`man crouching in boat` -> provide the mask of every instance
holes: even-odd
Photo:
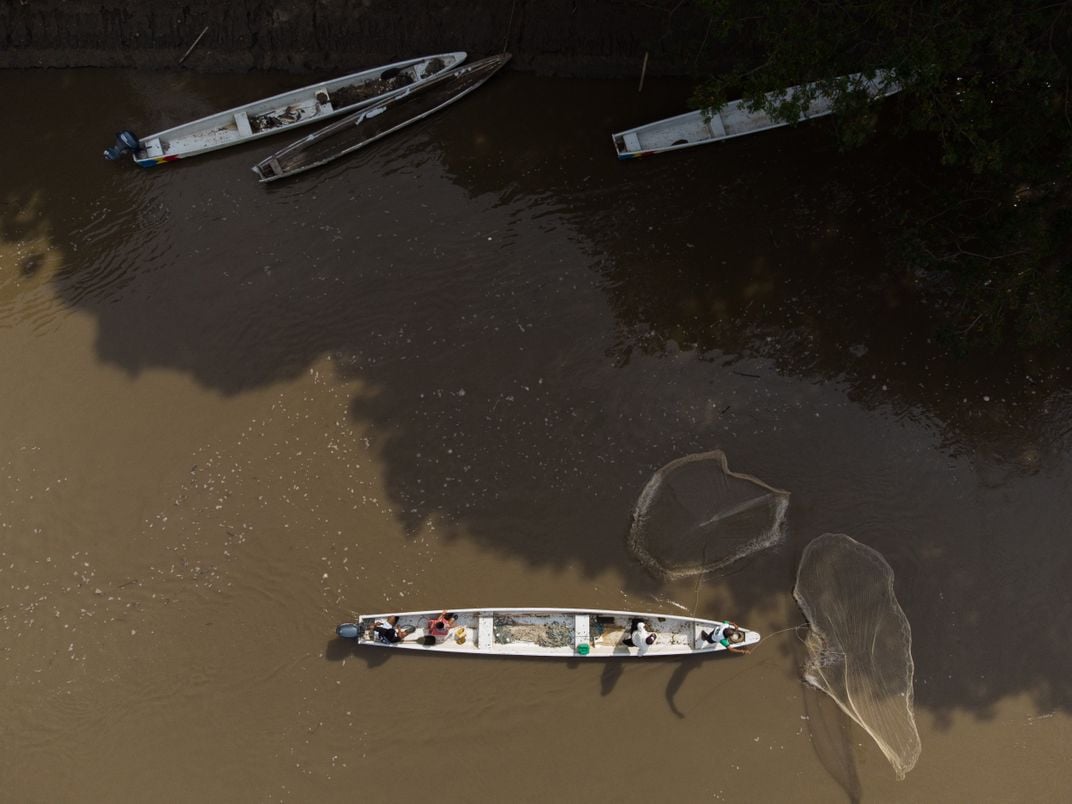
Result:
[[[392,644],[400,642],[413,631],[412,627],[408,629],[398,627],[398,616],[392,615],[387,618],[386,623],[379,621],[375,621],[373,629],[377,641],[387,644]]]
[[[745,635],[739,627],[729,622],[723,622],[710,631],[700,631],[701,640],[711,645],[721,645],[729,651],[741,653],[750,653],[747,649],[737,646],[745,640]]]

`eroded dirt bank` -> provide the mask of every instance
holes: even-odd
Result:
[[[203,31],[204,35],[182,63],[188,69],[210,71],[257,69],[324,70],[388,61],[418,53],[463,49],[478,57],[508,49],[514,54],[514,68],[548,74],[599,77],[638,75],[646,52],[649,75],[687,74],[705,49],[706,26],[691,8],[678,2],[627,0],[468,0],[464,2],[430,2],[426,0],[296,0],[176,3],[159,0],[6,0],[0,4],[0,67],[113,67],[174,68]]]

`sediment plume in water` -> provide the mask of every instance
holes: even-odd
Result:
[[[911,653],[911,628],[895,596],[893,571],[881,554],[843,534],[823,534],[806,546],[799,566],[794,595],[811,628],[805,643],[809,654],[804,669],[805,681],[830,695],[844,712],[870,734],[894,768],[898,778],[902,780],[920,758],[921,746],[913,712],[913,687],[914,665]]]
[[[692,576],[719,569],[784,540],[789,493],[775,488],[752,476],[731,471],[724,452],[717,450],[678,458],[655,472],[638,499],[628,541],[630,550],[653,572],[670,579]]]

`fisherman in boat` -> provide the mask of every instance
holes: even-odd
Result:
[[[644,620],[640,618],[634,618],[631,627],[630,636],[624,640],[624,644],[638,649],[638,654],[642,656],[657,639],[657,635],[649,631]]]
[[[378,621],[374,623],[374,631],[377,640],[383,643],[390,644],[401,642],[413,630],[398,627],[398,616],[392,615],[387,618],[386,622]]]
[[[711,645],[719,644],[728,649],[732,649],[738,644],[744,641],[745,637],[743,631],[733,623],[723,622],[710,631],[701,631],[700,635],[703,641]]]
[[[453,613],[449,613],[444,610],[437,618],[428,622],[428,634],[438,638],[446,637],[449,632],[456,624],[456,617]]]

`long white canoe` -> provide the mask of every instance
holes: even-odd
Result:
[[[612,138],[619,159],[632,159],[724,140],[788,125],[785,121],[773,119],[762,110],[750,111],[745,101],[740,99],[729,102],[705,119],[706,110],[698,110],[612,134]],[[884,97],[898,92],[900,88],[889,71],[878,70],[873,79],[868,80],[861,74],[846,76],[849,80],[860,83],[872,98]],[[829,115],[833,112],[833,99],[820,93],[802,110],[801,121]],[[807,84],[768,94],[767,99],[774,100],[790,97],[801,91],[810,93],[817,85]]]
[[[333,123],[291,144],[252,167],[263,183],[297,174],[338,159],[424,118],[459,100],[480,86],[510,60],[510,54],[502,54],[474,62],[436,76],[426,82],[411,85],[379,103]]]
[[[107,149],[104,154],[113,160],[130,151],[136,163],[143,167],[153,167],[286,131],[315,122],[320,122],[370,106],[397,92],[423,84],[440,74],[458,67],[465,60],[467,53],[459,51],[420,57],[377,67],[276,95],[195,120],[139,139],[128,131],[119,133],[116,148]]]
[[[444,633],[435,634],[432,627],[440,611],[423,611],[359,616],[355,621],[340,624],[335,631],[340,637],[354,639],[360,644],[393,649],[471,655],[565,657],[648,657],[710,654],[740,649],[760,642],[760,634],[725,621],[716,621],[662,614],[592,609],[498,608],[494,609],[455,609]],[[636,621],[643,621],[647,630],[657,638],[650,644],[633,645],[630,638]],[[704,634],[715,637],[713,642],[705,639]],[[393,628],[394,632],[383,635],[383,630]]]

